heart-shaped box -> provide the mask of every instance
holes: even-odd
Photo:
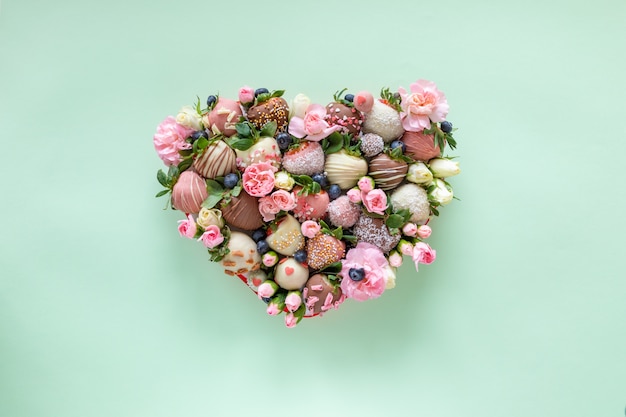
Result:
[[[445,95],[430,81],[418,80],[407,90],[401,87],[394,93],[383,87],[378,99],[366,90],[352,95],[339,90],[328,105],[312,104],[307,96],[298,93],[289,104],[282,97],[284,91],[241,87],[237,101],[209,94],[205,107],[198,101],[195,106],[184,106],[175,117],[167,117],[157,128],[153,143],[157,153],[169,171],[158,170],[157,179],[165,188],[157,196],[169,195],[168,206],[186,213],[177,230],[181,236],[197,240],[206,247],[212,261],[220,262],[226,274],[238,277],[265,302],[267,314],[276,315],[284,312],[286,326],[293,327],[304,317],[320,316],[349,299],[361,301],[379,297],[385,290],[395,287],[396,270],[407,255],[416,265],[433,263],[436,253],[425,241],[432,231],[428,223],[454,196],[447,178],[460,173],[458,162],[442,155],[445,147],[456,148],[452,125],[446,118],[449,109]]]

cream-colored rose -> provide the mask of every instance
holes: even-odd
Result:
[[[433,183],[436,187],[430,194],[432,199],[438,202],[442,205],[445,205],[451,202],[453,198],[453,193],[451,188],[445,184],[443,180],[439,179],[435,179]]]
[[[179,112],[176,118],[176,122],[182,125],[195,130],[196,131],[202,130],[203,128],[201,121],[201,117],[193,107],[189,106],[184,106]]]
[[[385,266],[385,273],[387,277],[387,281],[386,284],[385,289],[390,289],[395,288],[396,284],[396,274],[394,270],[391,266]]]
[[[435,177],[440,178],[445,178],[453,176],[459,174],[460,172],[459,162],[444,158],[436,158],[429,161],[429,167]]]
[[[409,181],[418,184],[430,184],[433,180],[433,174],[423,162],[419,162],[409,165],[408,173],[405,178]]]
[[[295,116],[300,118],[304,118],[306,110],[311,103],[311,101],[309,97],[301,93],[295,96],[290,105],[289,117],[290,119]]]
[[[275,179],[274,183],[275,187],[281,189],[289,191],[294,187],[295,181],[290,174],[285,171],[280,171],[275,174]]]
[[[214,225],[220,228],[224,227],[224,222],[221,211],[218,209],[208,209],[203,207],[200,211],[198,215],[197,222],[201,227],[205,229],[211,225]]]

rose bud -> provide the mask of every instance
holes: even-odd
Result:
[[[459,174],[460,172],[459,162],[454,161],[449,159],[441,158],[436,158],[429,161],[429,165],[430,169],[435,177],[440,178],[445,178],[453,176]]]
[[[429,225],[420,225],[417,230],[417,236],[422,239],[425,239],[431,236],[432,230]]]
[[[440,179],[436,179],[433,183],[436,187],[430,194],[431,198],[442,205],[445,205],[451,202],[453,198],[453,193],[450,187],[446,185],[444,181]]]
[[[433,174],[423,162],[418,162],[410,165],[406,176],[406,180],[417,184],[427,184],[433,181]]]
[[[267,267],[271,267],[275,265],[278,261],[279,259],[278,254],[274,251],[270,250],[263,255],[262,260],[263,264]]]
[[[261,298],[267,298],[271,297],[275,294],[279,287],[274,281],[270,280],[265,280],[259,287],[257,293],[260,299]]]
[[[285,300],[285,304],[289,312],[294,312],[299,308],[302,303],[302,295],[300,291],[290,291],[287,295]]]
[[[285,307],[285,303],[286,295],[283,291],[274,296],[270,301],[266,310],[269,315],[277,315],[281,313]]]
[[[397,249],[404,255],[412,255],[413,251],[413,244],[403,239],[401,240],[400,240],[397,246]]]

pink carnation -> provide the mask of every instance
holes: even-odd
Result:
[[[341,276],[342,274],[341,289],[345,296],[360,301],[379,297],[384,291],[389,277],[394,274],[389,264],[382,251],[377,247],[371,244],[364,242],[359,242],[355,248],[350,249],[342,263]],[[349,277],[349,271],[353,268],[358,269],[363,268],[366,277],[359,281],[355,281]]]
[[[267,196],[259,199],[258,203],[258,209],[263,218],[263,222],[268,222],[274,220],[276,214],[280,212],[280,209],[271,196]]]
[[[416,271],[418,268],[418,264],[430,264],[435,261],[436,257],[436,251],[427,244],[423,242],[419,242],[414,245],[412,256],[412,258],[415,263]]]
[[[410,85],[411,94],[401,87],[398,89],[401,97],[401,106],[402,110],[401,115],[403,128],[407,131],[411,131],[418,132],[431,127],[431,122],[439,122],[444,121],[447,115],[449,108],[445,95],[437,89],[435,83],[425,80],[419,80]]]
[[[180,150],[191,149],[191,145],[184,140],[193,133],[193,130],[177,123],[174,117],[170,116],[163,120],[159,125],[153,139],[155,150],[166,166],[177,165],[181,162]]]
[[[276,169],[272,164],[265,162],[259,162],[250,165],[246,168],[242,176],[242,182],[244,190],[250,195],[256,197],[263,197],[269,194],[273,190],[275,177],[273,176]]]
[[[410,223],[407,223],[403,226],[402,231],[405,235],[411,237],[415,237],[418,232],[418,226],[414,223],[408,222]]]
[[[246,104],[252,102],[254,99],[254,89],[246,85],[246,86],[241,87],[239,91],[238,98],[241,104]]]
[[[224,238],[218,226],[214,225],[211,225],[206,228],[204,233],[197,239],[204,244],[205,247],[209,248],[213,248],[217,246],[223,242]]]
[[[179,226],[178,224],[178,229],[180,236],[190,238],[190,239],[194,237],[196,233],[197,229],[196,223],[191,214],[187,214],[187,220],[178,220]]]
[[[304,118],[293,116],[290,121],[288,128],[289,133],[298,138],[305,138],[310,141],[319,141],[325,138],[334,132],[341,129],[341,126],[337,125],[330,126],[325,119],[326,113],[326,109],[322,106],[318,104],[310,104],[306,110]]]
[[[320,225],[316,222],[312,220],[305,220],[301,225],[301,231],[304,236],[308,238],[312,238],[315,237],[320,230],[321,229]]]
[[[374,213],[382,215],[387,207],[387,197],[384,191],[380,189],[375,189],[366,193],[362,200],[365,207],[370,213]]]
[[[287,211],[292,210],[296,207],[297,203],[296,204],[296,199],[293,193],[281,189],[276,191],[272,193],[271,197],[278,208],[283,211]]]

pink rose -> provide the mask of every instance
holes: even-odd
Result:
[[[316,222],[312,220],[305,220],[301,225],[301,231],[304,236],[308,238],[312,238],[316,236],[319,232],[321,230],[321,226]]]
[[[276,292],[278,288],[278,285],[273,281],[264,281],[258,288],[257,293],[260,299],[261,298],[268,298],[273,296]]]
[[[402,239],[397,246],[399,250],[403,255],[412,256],[414,247],[411,243],[407,241]]]
[[[202,242],[206,248],[213,248],[217,246],[223,242],[224,238],[218,226],[214,225],[209,225],[205,230],[198,240]]]
[[[410,85],[411,94],[408,94],[404,88],[400,87],[399,91],[401,98],[401,106],[402,110],[401,115],[403,128],[407,131],[411,131],[418,132],[431,127],[431,122],[439,122],[444,121],[447,115],[449,108],[445,95],[437,89],[435,83],[425,80],[419,80]]]
[[[351,202],[356,204],[357,203],[361,202],[361,192],[356,188],[351,188],[353,189],[348,190],[346,194]]]
[[[276,191],[272,193],[271,197],[278,208],[283,211],[287,211],[292,210],[296,207],[297,203],[296,204],[296,199],[293,193],[281,189]]]
[[[273,190],[275,177],[273,176],[276,169],[272,164],[265,162],[259,162],[250,165],[246,168],[242,176],[242,182],[244,190],[250,195],[256,197],[263,197],[269,194]]]
[[[240,88],[238,98],[241,104],[245,104],[249,103],[253,101],[255,97],[254,93],[254,89],[253,89],[247,85]]]
[[[286,327],[291,328],[295,327],[298,321],[294,314],[290,312],[285,315],[285,323]]]
[[[275,219],[275,215],[280,212],[280,208],[276,204],[274,200],[271,196],[267,196],[259,199],[258,203],[258,209],[263,218],[263,222],[268,222]]]
[[[365,176],[360,178],[357,184],[358,188],[363,192],[369,192],[373,190],[374,186],[374,181],[371,177]]]
[[[346,297],[361,301],[379,297],[384,292],[389,278],[392,273],[390,266],[382,251],[377,247],[371,244],[364,242],[359,242],[356,247],[349,250],[344,260],[342,260],[341,280],[341,290]],[[353,280],[350,276],[349,272],[352,268],[364,270],[364,278],[358,281]]]
[[[187,215],[187,220],[178,220],[179,226],[178,224],[178,229],[180,236],[192,239],[195,235],[197,230],[197,226],[195,221],[191,215]]]
[[[326,109],[322,106],[318,104],[312,104],[308,106],[303,119],[293,115],[290,121],[288,128],[289,133],[298,138],[305,138],[310,141],[319,141],[334,132],[341,129],[341,126],[337,125],[331,126],[325,121]]]
[[[422,239],[426,239],[431,236],[432,230],[429,225],[422,225],[418,227],[417,231],[417,235]]]
[[[396,268],[401,266],[403,262],[402,255],[395,251],[393,251],[389,256],[389,262],[390,266],[395,267],[397,267]]]
[[[278,315],[280,312],[277,305],[273,303],[270,303],[267,308],[267,310],[266,310],[268,314],[274,316],[274,315]]]
[[[290,292],[289,292],[285,300],[285,304],[289,312],[294,312],[299,308],[302,303],[302,299],[299,293],[299,292],[292,291]]]
[[[189,149],[193,146],[184,140],[193,133],[193,129],[184,126],[177,123],[174,117],[169,116],[159,125],[153,139],[155,150],[166,166],[177,165],[181,162],[180,150]]]
[[[363,203],[365,207],[370,213],[374,213],[382,215],[387,207],[387,197],[384,191],[378,189],[374,189],[366,194],[363,199]]]
[[[432,249],[429,245],[423,242],[419,242],[415,244],[413,249],[412,258],[415,264],[416,270],[418,270],[418,263],[427,264],[431,264],[436,258],[436,251]]]
[[[405,236],[414,237],[415,237],[418,231],[418,227],[415,223],[411,223],[409,222],[403,226],[402,231]]]

